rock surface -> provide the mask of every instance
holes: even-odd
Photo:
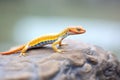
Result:
[[[59,47],[60,49],[64,49],[68,51],[61,54],[57,53],[56,53],[52,50],[50,46],[42,47],[44,48],[33,49],[28,51],[28,55],[25,57],[21,57],[17,56],[20,54],[4,55],[0,55],[0,80],[120,80],[120,64],[116,57],[112,54],[110,52],[106,51],[101,48],[97,46],[92,45],[81,42],[76,42],[72,40],[63,41],[69,44],[66,46]]]

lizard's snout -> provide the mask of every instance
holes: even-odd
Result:
[[[81,30],[80,32],[81,34],[86,32],[86,30]]]

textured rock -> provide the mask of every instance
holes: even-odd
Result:
[[[116,57],[112,54],[110,52],[106,51],[101,48],[97,46],[92,45],[81,42],[76,42],[72,40],[67,40],[63,42],[69,43],[67,44],[69,45],[60,47],[60,49],[64,49],[68,51],[60,54],[53,51],[50,46],[42,47],[44,48],[33,49],[28,51],[28,56],[24,57],[19,57],[18,55],[20,54],[4,55],[0,55],[0,80],[120,80],[120,64]]]

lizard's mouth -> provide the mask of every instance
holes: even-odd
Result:
[[[80,30],[82,31],[73,32],[68,33],[71,35],[82,34],[86,32],[86,30]]]
[[[86,32],[86,30],[83,30],[79,32],[81,34]]]

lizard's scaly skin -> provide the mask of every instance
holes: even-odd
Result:
[[[56,45],[60,45],[61,47],[62,43],[62,40],[67,37],[67,36],[72,35],[82,34],[86,32],[87,31],[80,26],[76,26],[74,27],[69,27],[65,29],[59,33],[58,34],[54,34],[44,35],[36,38],[23,45],[22,45],[15,49],[4,52],[0,52],[0,54],[5,55],[12,54],[20,51],[22,53],[19,55],[25,55],[26,51],[30,48],[37,47],[41,47],[48,44],[52,44],[52,46],[53,50],[60,53],[60,52],[64,52],[63,51],[57,48]]]

